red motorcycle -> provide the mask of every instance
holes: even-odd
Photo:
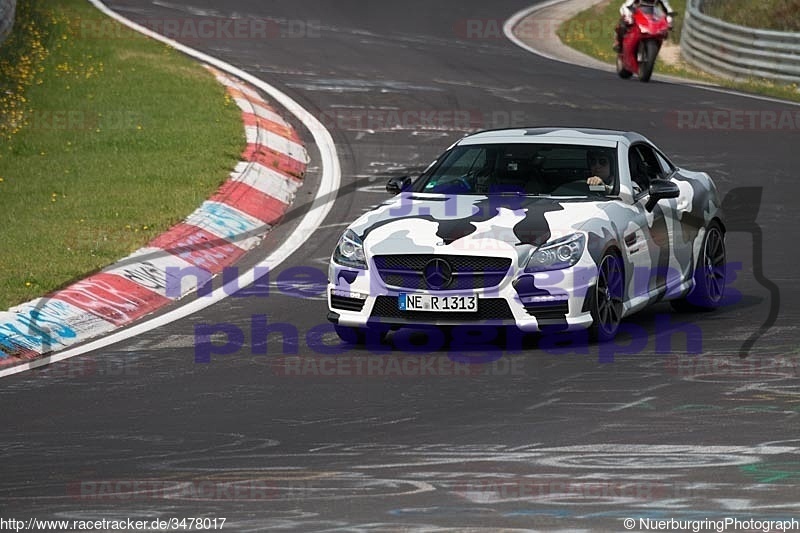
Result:
[[[617,74],[624,79],[630,78],[633,74],[637,74],[640,81],[646,82],[650,80],[658,53],[663,42],[668,36],[671,25],[667,17],[651,3],[643,0],[633,13],[633,23],[623,38],[621,51],[617,55],[616,64]]]

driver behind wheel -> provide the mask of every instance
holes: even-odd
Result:
[[[596,149],[587,150],[587,162],[591,176],[585,181],[592,191],[596,187],[603,187],[605,195],[612,192],[614,183],[614,178],[612,170],[612,166],[613,156],[611,150]]]

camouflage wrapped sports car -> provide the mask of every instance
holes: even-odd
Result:
[[[623,318],[659,300],[670,299],[676,309],[714,309],[722,301],[725,277],[725,227],[715,184],[707,174],[676,167],[657,147],[638,133],[587,129],[530,128],[484,131],[461,138],[416,178],[392,178],[386,188],[396,195],[360,217],[345,230],[332,254],[329,271],[329,317],[343,341],[362,342],[367,331],[415,325],[512,325],[523,331],[562,331],[588,328],[591,338],[602,341],[614,338]]]

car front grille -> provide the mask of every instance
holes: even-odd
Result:
[[[512,262],[510,258],[496,257],[420,254],[412,255],[380,255],[372,258],[378,273],[385,284],[389,286],[420,290],[470,290],[495,287],[501,283],[507,274]],[[443,259],[449,264],[453,274],[452,282],[445,287],[439,288],[429,286],[424,279],[424,270],[427,264],[434,258]]]

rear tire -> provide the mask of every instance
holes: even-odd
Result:
[[[725,266],[726,254],[723,230],[717,222],[712,222],[708,227],[693,274],[694,287],[685,298],[671,301],[672,307],[678,311],[708,311],[718,308],[721,304],[724,295],[725,281]]]
[[[656,41],[651,39],[644,41],[643,59],[639,66],[639,78],[641,82],[648,82],[651,78],[658,53],[661,45]]]
[[[624,288],[624,273],[620,257],[612,252],[606,252],[601,259],[598,269],[597,281],[592,290],[590,310],[593,322],[589,329],[589,336],[592,341],[605,342],[614,339],[619,329],[622,317]]]
[[[621,79],[628,79],[632,76],[632,72],[624,68],[621,54],[617,54],[616,67],[617,73]]]

